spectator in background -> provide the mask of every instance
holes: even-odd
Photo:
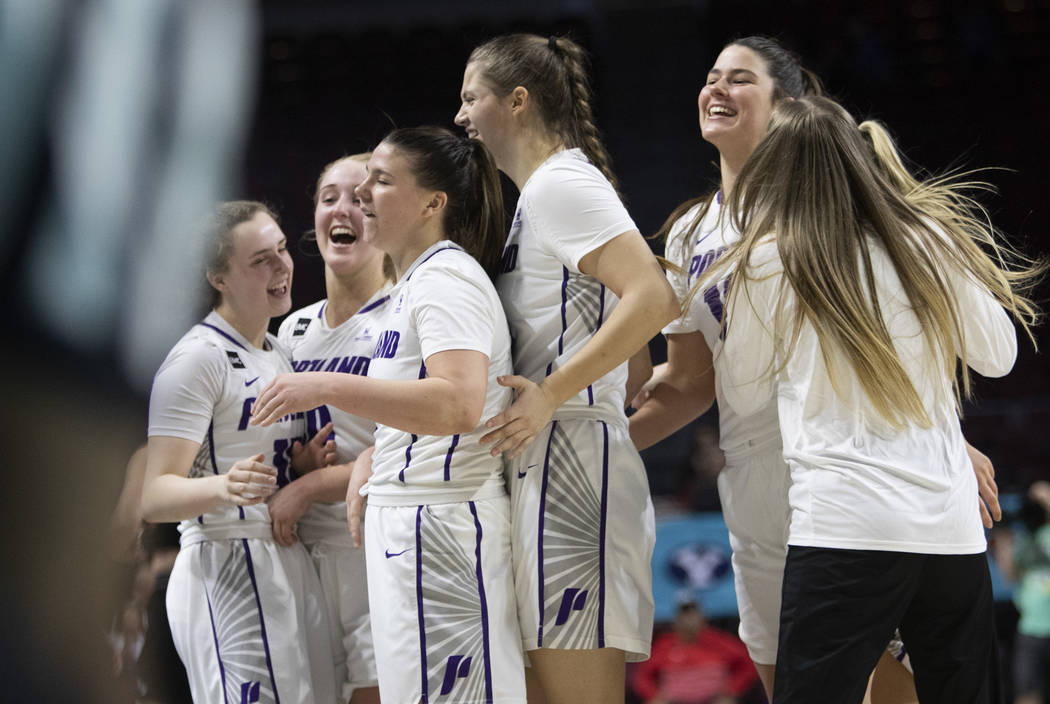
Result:
[[[1015,704],[1039,704],[1047,701],[1050,669],[1050,481],[1036,481],[1030,487],[1025,497],[1021,512],[1021,520],[1027,531],[1016,537],[1006,528],[995,539],[996,557],[1004,577],[1017,583],[1014,598],[1020,617],[1018,621],[1014,652],[1014,675]]]
[[[654,640],[650,659],[640,664],[635,671],[632,684],[636,694],[647,704],[733,704],[755,684],[758,674],[743,643],[736,636],[709,625],[696,601],[689,599],[680,604],[676,613],[672,630],[659,636]]]

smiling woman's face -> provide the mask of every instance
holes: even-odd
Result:
[[[347,158],[338,161],[329,168],[321,178],[314,215],[314,225],[318,247],[327,267],[340,276],[351,275],[382,254],[363,240],[363,215],[355,189],[367,178],[367,170],[363,162]]]
[[[765,61],[753,50],[739,45],[730,45],[723,50],[708,73],[707,80],[698,97],[699,121],[702,137],[724,153],[731,152],[748,156],[765,135],[772,115],[774,82],[767,69]]]

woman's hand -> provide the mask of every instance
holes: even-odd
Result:
[[[978,482],[979,496],[978,503],[983,525],[990,529],[994,525],[993,521],[1001,520],[1002,514],[998,498],[998,489],[994,478],[995,474],[993,464],[989,458],[971,445],[964,438],[964,443]]]
[[[239,506],[249,506],[261,503],[276,490],[277,471],[274,467],[263,464],[264,454],[260,453],[252,457],[237,461],[226,474],[222,475],[221,498],[224,502]]]
[[[324,403],[323,392],[323,373],[302,372],[280,374],[266,387],[253,404],[250,424],[268,426],[289,414],[310,410]]]
[[[363,451],[354,462],[354,466],[347,489],[346,500],[348,525],[355,547],[361,548],[363,541],[363,536],[361,523],[366,503],[366,498],[360,494],[360,490],[372,475],[372,459],[374,451],[374,445]]]
[[[490,454],[495,456],[502,452],[510,459],[514,459],[524,451],[537,435],[549,422],[558,405],[543,387],[522,376],[513,375],[497,377],[498,384],[514,388],[516,398],[508,408],[485,422],[485,427],[495,429],[480,438],[481,445],[493,444]]]
[[[311,500],[299,491],[298,482],[291,482],[272,495],[267,502],[269,512],[272,522],[272,531],[275,542],[283,546],[290,546],[296,542],[296,525],[311,504]]]
[[[334,427],[333,423],[329,422],[318,431],[305,445],[299,441],[294,442],[291,451],[291,459],[292,467],[299,476],[319,468],[335,464],[337,457],[335,440],[332,434]]]

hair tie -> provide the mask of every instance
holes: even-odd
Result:
[[[554,35],[550,35],[548,39],[548,48],[552,51],[556,53],[558,49],[557,44],[557,39]]]

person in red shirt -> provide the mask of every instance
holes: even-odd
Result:
[[[647,704],[733,704],[754,685],[758,675],[743,643],[735,636],[709,625],[696,602],[690,599],[681,603],[677,610],[672,630],[657,637],[653,645],[650,659],[640,664],[636,670],[632,682],[636,694]]]

